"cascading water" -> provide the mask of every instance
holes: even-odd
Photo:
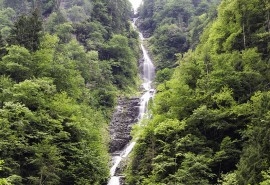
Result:
[[[151,97],[152,98],[154,94],[154,89],[152,89],[152,82],[154,78],[155,70],[154,66],[147,52],[147,51],[143,45],[144,44],[141,44],[141,48],[143,53],[143,72],[142,74],[143,82],[142,86],[145,91],[145,92],[141,98],[140,108],[139,119],[142,119],[144,116],[146,111],[147,105]],[[143,40],[143,38],[141,35],[141,40]]]
[[[121,155],[115,156],[113,158],[113,165],[110,170],[111,179],[109,181],[108,185],[120,185],[120,176],[115,176],[115,172],[122,159],[127,157],[128,155],[131,151],[135,144],[135,142],[130,142],[132,143],[129,143],[127,147],[119,154]]]
[[[137,10],[142,3],[142,0],[129,0],[132,5],[134,10],[134,14],[138,13],[137,12]]]
[[[139,121],[144,117],[147,109],[147,105],[149,101],[153,96],[154,94],[154,90],[152,87],[152,82],[154,78],[155,73],[155,69],[153,64],[149,56],[147,51],[143,45],[142,43],[141,45],[141,49],[143,53],[143,62],[142,66],[143,70],[141,75],[143,80],[142,86],[144,90],[144,93],[141,98],[139,112]],[[135,146],[136,142],[131,142],[126,146],[124,150],[120,152],[120,154],[112,157],[113,165],[110,170],[111,179],[109,180],[108,185],[120,185],[120,176],[116,176],[115,173],[118,166],[122,160],[122,159],[126,158],[133,148]],[[139,33],[140,39],[142,42],[144,39],[142,33]],[[133,23],[134,29],[135,27],[135,23],[136,19],[135,18]]]
[[[142,86],[144,89],[144,93],[141,98],[139,112],[139,119],[140,121],[144,117],[146,110],[148,102],[153,96],[154,94],[154,90],[151,85],[154,78],[155,70],[154,66],[149,56],[147,51],[143,45],[142,43],[141,45],[141,49],[143,53],[143,66],[142,77],[143,81]],[[115,172],[122,159],[126,158],[136,143],[137,142],[132,142],[128,144],[128,146],[122,151],[121,151],[119,155],[113,156],[113,165],[110,170],[111,179],[110,180],[108,184],[109,185],[120,185],[120,176],[115,176]],[[143,37],[140,33],[141,37],[140,35],[141,40],[143,40]]]

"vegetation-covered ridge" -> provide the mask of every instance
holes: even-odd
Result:
[[[79,185],[94,184],[106,184],[109,174],[108,135],[108,123],[118,95],[133,92],[137,87],[137,59],[139,55],[138,34],[130,28],[129,19],[131,12],[131,6],[128,0],[65,0],[61,1],[57,0],[44,1],[40,0],[27,1],[15,0],[0,0],[0,112],[0,184],[12,184],[16,185],[29,184],[75,184]]]
[[[270,158],[269,151],[270,145],[269,140],[270,134],[270,91],[269,87],[270,75],[270,45],[270,11],[269,0],[222,0],[218,8],[217,18],[204,29],[200,42],[194,51],[190,50],[177,58],[178,65],[169,81],[165,73],[157,88],[157,92],[151,110],[154,116],[143,129],[137,142],[127,174],[127,184],[164,185],[175,184],[192,185],[196,184],[200,185],[219,184],[225,185],[270,184]],[[153,21],[151,16],[149,22]],[[178,7],[182,7],[178,2]]]
[[[199,37],[206,25],[214,19],[216,15],[216,6],[220,0],[148,0],[144,0],[143,6],[138,9],[138,14],[139,18],[138,25],[145,37],[149,37],[150,50],[153,55],[154,60],[158,69],[171,68],[175,67],[177,65],[176,61],[177,57],[176,53],[184,53],[190,49],[194,49],[198,43]]]

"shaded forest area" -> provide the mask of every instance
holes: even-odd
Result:
[[[126,0],[38,0],[27,1],[17,0],[0,0],[0,134],[0,184],[6,185],[35,184],[105,184],[109,176],[108,131],[108,123],[116,102],[117,96],[134,92],[137,88],[138,81],[137,62],[139,55],[138,34],[130,28],[129,18],[132,13],[131,4]]]
[[[138,13],[141,19],[138,25],[148,37],[148,44],[158,68],[156,81],[157,85],[157,93],[150,107],[152,119],[146,121],[141,129],[136,129],[136,134],[139,138],[133,152],[127,172],[127,184],[154,185],[168,185],[172,184],[185,185],[208,185],[212,184],[229,185],[263,185],[270,184],[270,157],[269,153],[270,143],[270,83],[270,4],[268,0],[221,0],[220,3],[208,0],[145,0]]]

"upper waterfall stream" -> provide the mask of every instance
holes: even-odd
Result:
[[[141,119],[143,119],[147,109],[148,102],[154,94],[154,90],[152,87],[152,82],[154,78],[155,73],[155,69],[153,64],[149,56],[147,51],[143,45],[144,44],[141,44],[141,48],[143,55],[143,59],[141,77],[143,81],[142,86],[144,90],[144,94],[142,95],[140,99],[140,103],[138,121],[140,122]],[[127,157],[135,145],[137,143],[134,141],[129,143],[126,147],[115,156],[112,157],[113,165],[110,170],[110,173],[111,177],[108,183],[108,185],[120,185],[120,176],[116,176],[115,173],[117,168],[122,160]],[[143,36],[140,32],[139,34],[140,36],[140,40],[142,41],[144,40]],[[135,28],[135,23],[136,19],[134,19],[133,25]]]

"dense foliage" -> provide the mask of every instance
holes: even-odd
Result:
[[[143,32],[145,36],[150,37],[150,49],[153,55],[154,60],[158,69],[162,69],[168,67],[170,68],[175,67],[177,58],[176,53],[184,53],[190,48],[194,48],[198,44],[199,36],[208,23],[215,17],[216,13],[215,7],[219,0],[150,0],[144,0],[143,6],[139,8],[138,16],[139,16],[138,26]]]
[[[195,50],[186,52],[182,57],[180,54],[177,61],[179,65],[175,70],[171,78],[168,72],[163,70],[159,76],[159,82],[163,82],[157,86],[157,93],[151,109],[153,118],[144,126],[134,150],[127,177],[128,184],[153,185],[170,184],[197,185],[219,184],[226,185],[269,184],[270,157],[269,152],[270,145],[269,141],[270,131],[270,91],[269,87],[270,75],[270,45],[270,12],[269,1],[261,0],[223,0],[219,6],[217,18],[204,31],[200,43]],[[166,32],[170,33],[173,28],[169,26]],[[150,16],[149,22],[154,21]],[[155,1],[144,1],[150,3]]]
[[[62,1],[54,0],[50,1],[36,0],[31,1],[11,0],[1,0],[0,20],[0,132],[0,184],[12,184],[16,185],[25,184],[77,184],[81,185],[92,184],[100,185],[105,184],[109,176],[108,133],[107,128],[112,109],[115,105],[117,95],[131,92],[136,88],[137,80],[137,58],[139,54],[137,35],[130,27],[129,18],[131,10],[130,3],[126,0],[99,1],[91,0],[68,0]]]

